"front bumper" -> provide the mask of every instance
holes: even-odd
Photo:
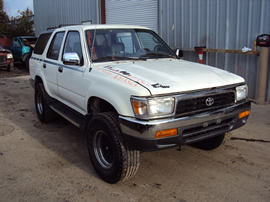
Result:
[[[141,151],[153,151],[161,149],[180,146],[190,144],[225,133],[240,127],[246,123],[248,116],[242,118],[238,118],[240,113],[250,109],[251,105],[251,101],[247,100],[240,104],[233,105],[233,106],[210,112],[178,118],[164,119],[159,120],[143,121],[133,118],[120,116],[119,118],[121,130],[122,130],[125,140],[129,148]],[[172,129],[177,127],[178,135],[156,139],[155,136],[156,132],[164,130]]]
[[[12,69],[14,65],[14,63],[12,62],[0,62],[0,68],[7,68],[9,65]]]

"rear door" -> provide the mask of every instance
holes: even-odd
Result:
[[[51,42],[44,61],[43,62],[42,67],[44,75],[46,79],[46,81],[49,93],[53,97],[59,99],[61,99],[59,95],[57,84],[57,76],[59,64],[61,61],[60,53],[63,40],[65,33],[64,31],[59,31],[61,32],[56,32]]]

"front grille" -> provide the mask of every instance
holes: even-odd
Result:
[[[207,123],[207,125],[203,125],[188,129],[183,130],[182,133],[185,143],[190,143],[195,141],[203,137],[207,136],[211,136],[211,134],[220,134],[228,131],[233,127],[234,123],[234,119],[233,118],[229,118],[217,123],[216,121],[211,123]],[[205,122],[204,124],[206,124]]]
[[[0,55],[0,62],[2,63],[6,62],[5,61],[6,56],[2,55]]]
[[[234,104],[235,98],[235,93],[233,91],[224,93],[221,94],[207,95],[199,97],[191,98],[183,100],[181,100],[177,103],[176,112],[176,116],[187,115],[191,115],[204,112],[204,111],[208,111],[220,109],[224,107],[227,107]],[[207,102],[206,104],[208,98],[214,102],[212,104],[208,103],[209,106],[207,106]]]

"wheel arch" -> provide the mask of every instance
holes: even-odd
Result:
[[[35,86],[39,83],[43,83],[43,81],[41,77],[40,76],[36,76],[35,79]]]
[[[90,114],[95,115],[99,113],[108,112],[114,112],[118,114],[119,114],[113,105],[107,101],[101,98],[94,96],[93,96],[88,99],[87,108],[88,113],[92,113]]]
[[[28,56],[29,58],[31,55],[31,53],[27,52],[29,53],[26,53],[24,54],[22,60],[23,58],[23,62],[25,62]]]

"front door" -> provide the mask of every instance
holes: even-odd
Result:
[[[83,78],[86,69],[85,58],[85,54],[82,50],[82,43],[79,31],[68,31],[67,35],[63,49],[62,57],[66,53],[77,53],[81,61],[79,65],[65,65],[62,61],[62,65],[58,65],[58,88],[61,99],[62,97],[62,102],[82,113],[84,113],[84,108],[86,92],[87,87]]]

